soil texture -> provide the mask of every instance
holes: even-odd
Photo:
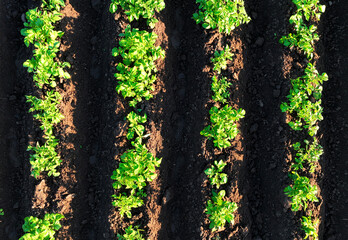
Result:
[[[167,57],[157,61],[158,79],[155,85],[154,98],[138,105],[147,116],[146,132],[151,134],[146,145],[155,156],[162,158],[162,164],[157,170],[158,178],[146,186],[145,206],[135,211],[132,219],[122,219],[112,204],[112,194],[117,193],[112,187],[111,175],[117,166],[121,156],[131,145],[126,139],[127,126],[126,115],[132,110],[125,99],[115,91],[117,82],[114,76],[119,59],[111,56],[112,48],[118,46],[119,37],[129,22],[122,10],[113,15],[109,13],[109,1],[91,0],[66,0],[66,7],[61,11],[63,19],[56,27],[64,32],[59,60],[71,62],[71,79],[61,82],[57,88],[64,98],[59,107],[65,118],[56,128],[56,135],[60,140],[58,151],[63,160],[60,176],[54,179],[43,175],[36,179],[30,176],[29,152],[26,147],[41,138],[39,125],[28,111],[25,95],[38,94],[31,77],[21,64],[32,55],[32,49],[25,47],[20,31],[28,9],[38,6],[38,1],[3,0],[0,4],[0,170],[0,208],[4,208],[5,216],[0,216],[0,239],[16,240],[23,234],[21,227],[26,216],[34,215],[40,217],[49,212],[64,213],[63,227],[57,233],[57,239],[86,240],[114,239],[126,226],[140,224],[145,230],[147,239],[172,240],[224,239],[249,240],[303,240],[299,221],[301,214],[294,214],[283,191],[290,182],[288,175],[291,158],[291,143],[304,138],[290,129],[286,123],[286,116],[279,107],[289,93],[290,79],[302,75],[305,63],[300,53],[287,49],[279,43],[279,38],[292,30],[288,20],[295,8],[290,0],[245,0],[246,9],[252,20],[233,31],[229,36],[219,34],[217,30],[205,30],[191,18],[198,8],[194,0],[165,0],[166,8],[155,16],[159,21],[153,31],[159,36],[157,42],[165,51]],[[319,23],[320,40],[316,46],[316,58],[319,71],[329,74],[329,81],[325,83],[323,96],[324,120],[321,124],[320,141],[325,150],[316,174],[311,176],[320,189],[319,203],[309,206],[320,220],[320,240],[348,240],[348,146],[348,67],[348,4],[345,0],[324,1],[327,9]],[[211,86],[213,72],[210,60],[216,50],[221,50],[227,43],[232,49],[234,56],[223,73],[233,84],[230,89],[231,94],[228,103],[235,108],[243,108],[247,115],[239,123],[240,133],[229,148],[222,151],[216,149],[211,142],[199,134],[209,123],[209,109],[213,106]],[[229,200],[236,202],[239,207],[235,214],[235,222],[216,234],[209,231],[209,220],[204,212],[212,191],[204,171],[215,159],[227,161],[228,184],[223,187]],[[141,20],[131,26],[143,29],[147,29]]]

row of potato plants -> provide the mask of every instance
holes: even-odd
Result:
[[[228,81],[226,77],[213,74],[212,82],[213,99],[217,104],[217,106],[213,106],[209,111],[211,124],[207,126],[201,131],[201,135],[213,140],[214,146],[220,149],[231,147],[231,142],[237,135],[239,133],[237,123],[240,119],[244,117],[245,113],[244,109],[234,109],[227,103],[230,96],[229,88],[232,84]],[[234,213],[238,208],[236,203],[225,200],[226,194],[226,190],[219,190],[221,186],[226,184],[228,181],[228,175],[223,172],[224,169],[227,164],[221,159],[215,161],[205,172],[212,187],[217,189],[212,189],[212,198],[207,203],[206,212],[210,221],[210,229],[214,232],[223,228],[226,223],[234,224]],[[216,51],[212,60],[214,72],[220,74],[222,69],[227,69],[227,60],[232,60],[232,54],[228,45],[223,51]]]
[[[28,72],[33,74],[33,79],[39,96],[29,95],[26,96],[27,102],[31,105],[29,112],[34,112],[34,118],[40,122],[40,128],[43,132],[42,143],[37,142],[36,145],[28,147],[28,151],[31,151],[30,160],[32,170],[31,174],[36,178],[43,172],[47,172],[47,176],[59,176],[58,168],[62,162],[56,150],[59,140],[55,137],[54,132],[55,125],[59,123],[64,117],[60,112],[58,106],[63,97],[56,91],[57,81],[61,79],[67,79],[71,77],[65,69],[70,67],[70,63],[57,61],[57,55],[60,45],[60,39],[64,32],[55,30],[56,23],[61,20],[60,8],[65,6],[64,0],[43,0],[41,6],[37,8],[29,10],[26,14],[26,20],[21,33],[24,37],[25,46],[33,48],[33,57],[24,62],[23,66],[26,67]],[[32,216],[25,218],[22,228],[25,234],[19,240],[46,239],[53,240],[56,232],[61,228],[60,221],[64,216],[60,214],[51,213],[46,213],[43,220]]]
[[[294,32],[282,37],[279,42],[290,48],[296,48],[304,53],[308,63],[304,71],[304,75],[295,79],[291,79],[291,87],[287,102],[283,102],[280,107],[282,112],[286,112],[292,117],[288,124],[295,131],[306,130],[309,136],[303,143],[297,142],[292,146],[295,153],[294,160],[291,166],[291,172],[289,175],[292,181],[291,185],[286,187],[284,191],[287,196],[291,198],[291,208],[293,212],[302,211],[301,228],[305,234],[305,239],[318,239],[318,232],[319,220],[313,218],[312,213],[308,208],[309,202],[318,202],[318,190],[316,185],[312,183],[309,176],[314,174],[320,157],[323,153],[323,148],[318,142],[316,136],[319,129],[319,122],[324,119],[322,115],[323,109],[321,103],[321,99],[323,88],[323,82],[329,80],[326,73],[320,74],[315,66],[314,55],[314,43],[319,40],[319,36],[316,32],[318,28],[313,24],[320,20],[321,14],[325,12],[325,6],[320,4],[318,0],[292,0],[296,7],[296,13],[290,17],[290,23],[294,28]]]
[[[123,154],[117,168],[113,173],[112,180],[114,180],[113,187],[119,193],[112,195],[113,205],[118,208],[121,217],[132,218],[132,210],[140,207],[144,205],[144,198],[147,196],[144,190],[148,182],[152,181],[157,177],[156,168],[160,166],[162,160],[152,155],[146,145],[146,139],[151,135],[145,133],[145,127],[144,125],[147,121],[147,115],[137,108],[137,104],[141,102],[152,98],[153,85],[156,80],[156,60],[166,57],[164,51],[159,46],[155,46],[157,36],[153,31],[139,30],[128,25],[123,33],[119,35],[123,39],[119,41],[119,47],[112,49],[112,56],[120,58],[115,76],[118,81],[116,91],[126,99],[129,99],[129,106],[134,109],[127,115],[128,125],[128,130],[126,137],[130,142],[132,147]],[[163,0],[112,0],[110,7],[110,12],[115,13],[120,6],[127,16],[130,22],[141,19],[145,19],[149,28],[154,28],[157,21],[154,17],[155,12],[159,12],[164,9],[165,5]],[[122,233],[117,234],[118,239],[131,240],[140,240],[144,239],[143,232],[139,225],[134,226],[130,225]]]
[[[231,146],[231,141],[239,134],[237,122],[245,116],[245,112],[242,108],[234,109],[228,103],[230,96],[229,88],[232,84],[226,77],[222,75],[222,70],[226,70],[228,62],[232,60],[233,54],[228,44],[222,51],[215,51],[214,55],[211,60],[214,73],[212,79],[211,89],[213,93],[212,98],[215,103],[211,108],[209,112],[210,116],[210,124],[201,131],[201,135],[206,137],[210,140],[213,140],[214,147],[221,149],[225,149]],[[218,29],[220,33],[230,34],[232,30],[244,23],[248,23],[250,19],[245,10],[244,1],[202,0],[195,0],[199,5],[199,11],[193,14],[193,18],[198,25],[200,22],[205,29]],[[234,225],[234,213],[238,208],[237,203],[226,200],[226,191],[219,188],[228,183],[228,174],[223,171],[227,163],[222,159],[218,160],[214,160],[211,165],[205,172],[213,189],[211,199],[207,201],[206,213],[210,222],[209,227],[212,232],[221,231],[227,223]]]

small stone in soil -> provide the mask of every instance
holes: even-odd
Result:
[[[10,101],[13,101],[17,99],[18,98],[14,95],[11,95],[9,98]]]
[[[89,159],[90,164],[94,165],[96,162],[96,156],[91,156]]]
[[[269,167],[271,169],[272,169],[276,168],[276,164],[275,163],[271,163]]]
[[[259,47],[261,47],[264,43],[264,38],[260,37],[259,36],[255,42],[255,45]]]
[[[273,90],[273,95],[276,99],[277,98],[280,96],[280,90],[276,89],[277,90]]]
[[[16,10],[12,11],[11,15],[12,13],[12,17],[17,17],[18,13],[18,12],[19,11]]]
[[[103,237],[106,239],[110,238],[109,237],[109,233],[103,233]]]
[[[94,9],[98,11],[99,9],[98,10],[98,5],[100,5],[101,1],[99,0],[91,0],[91,4]]]
[[[259,124],[255,123],[251,126],[250,131],[252,133],[253,133],[257,131],[258,129],[258,125]]]

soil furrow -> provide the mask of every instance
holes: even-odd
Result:
[[[244,69],[246,76],[244,103],[242,106],[246,111],[244,134],[246,151],[246,159],[249,172],[249,188],[248,197],[251,216],[251,239],[285,239],[294,239],[293,232],[298,230],[298,219],[293,219],[293,215],[289,208],[288,201],[283,191],[288,181],[285,163],[287,158],[286,145],[289,139],[289,129],[285,121],[285,114],[281,113],[279,106],[288,93],[290,82],[284,74],[285,62],[289,61],[283,53],[283,47],[278,41],[279,37],[288,32],[289,26],[288,22],[290,1],[286,0],[277,1],[271,0],[262,1],[246,0],[247,9],[253,19],[249,24],[249,30],[247,34],[247,41],[245,65]]]
[[[325,218],[321,227],[321,239],[334,240],[348,239],[348,160],[347,162],[348,154],[348,83],[348,44],[347,40],[348,36],[348,1],[339,0],[337,1],[324,1],[327,6],[327,10],[323,15],[321,22],[321,38],[320,51],[322,51],[322,56],[319,64],[320,72],[325,71],[329,76],[329,81],[324,84],[323,100],[324,112],[324,122],[322,125],[323,139],[325,152],[324,161],[324,190]]]
[[[25,95],[39,93],[34,86],[32,77],[21,64],[32,55],[32,49],[24,46],[20,31],[23,26],[24,12],[39,5],[41,1],[2,0],[0,5],[0,208],[4,208],[6,216],[0,216],[0,239],[16,240],[21,236],[24,217],[31,215],[41,217],[47,212],[60,212],[66,215],[56,239],[78,240],[113,239],[130,224],[140,224],[149,239],[172,240],[214,239],[204,210],[206,201],[211,197],[211,190],[204,171],[214,159],[222,158],[226,161],[229,180],[226,190],[228,199],[239,204],[234,225],[227,226],[219,235],[221,239],[284,240],[302,239],[299,215],[291,212],[289,201],[282,190],[289,184],[290,144],[304,137],[289,128],[279,107],[289,92],[290,78],[302,73],[305,65],[302,54],[284,47],[278,42],[280,37],[288,33],[291,28],[289,18],[294,9],[291,0],[244,0],[251,22],[236,29],[227,37],[213,30],[206,31],[191,18],[198,7],[194,0],[165,0],[166,8],[155,16],[160,20],[154,31],[159,37],[157,41],[166,52],[166,59],[158,61],[158,79],[155,84],[154,98],[138,105],[147,115],[146,132],[150,134],[146,144],[150,152],[163,159],[157,179],[147,185],[145,206],[134,211],[133,219],[122,219],[112,203],[111,195],[115,192],[110,178],[122,154],[131,146],[125,137],[127,129],[126,114],[131,111],[127,101],[116,92],[115,66],[120,59],[111,56],[112,48],[118,46],[119,36],[129,22],[123,11],[119,10],[114,16],[109,11],[110,0],[66,0],[66,6],[62,11],[64,20],[55,27],[64,32],[59,60],[71,62],[71,79],[59,84],[58,88],[64,99],[60,107],[65,118],[57,128],[56,135],[60,138],[59,153],[62,158],[61,176],[55,179],[43,175],[36,179],[30,176],[29,154],[26,150],[28,145],[40,140],[42,133],[26,102]],[[320,239],[335,240],[348,239],[348,145],[348,67],[348,2],[343,0],[322,0],[328,6],[319,23],[320,41],[316,46],[319,72],[327,72],[330,80],[325,83],[323,96],[324,116],[319,136],[325,150],[319,173],[314,177],[321,188],[320,204]],[[246,109],[246,116],[240,123],[241,134],[232,142],[232,147],[221,151],[214,149],[212,142],[201,136],[200,131],[209,123],[209,109],[214,103],[211,99],[211,82],[212,72],[210,58],[217,49],[221,50],[226,43],[230,45],[235,55],[224,74],[232,82],[230,103],[233,107]],[[132,27],[145,27],[144,20],[132,22]]]
[[[61,56],[62,61],[67,61],[71,63],[72,67],[69,71],[71,75],[71,79],[65,82],[61,91],[63,97],[63,101],[61,105],[61,111],[65,117],[58,129],[61,138],[60,149],[60,154],[63,160],[61,175],[55,182],[56,191],[53,201],[56,205],[58,212],[64,214],[66,218],[62,223],[63,226],[58,235],[58,239],[88,239],[89,232],[93,227],[93,211],[89,204],[89,191],[92,179],[88,178],[93,168],[88,158],[92,155],[94,143],[97,137],[96,126],[101,102],[91,97],[94,96],[102,74],[95,60],[95,50],[93,47],[93,39],[100,26],[101,13],[99,11],[100,4],[93,5],[94,1],[84,0],[68,0],[65,7],[62,11],[63,16],[61,28],[65,33],[62,39]]]
[[[26,175],[22,164],[20,152],[20,145],[26,145],[24,133],[22,126],[22,116],[18,107],[22,102],[21,89],[18,88],[17,69],[16,61],[18,52],[22,43],[20,36],[20,28],[22,23],[20,18],[25,6],[20,6],[19,1],[6,0],[0,2],[0,99],[0,161],[1,165],[0,174],[0,208],[4,209],[5,215],[0,217],[0,239],[7,239],[12,240],[17,239],[21,232],[20,224],[22,223],[22,209],[20,203],[22,198],[26,196],[24,186],[20,183]]]
[[[97,123],[95,131],[97,136],[91,147],[91,154],[89,157],[89,162],[93,167],[89,177],[91,184],[88,196],[88,200],[93,211],[92,214],[93,219],[91,228],[89,230],[88,239],[115,239],[117,234],[121,229],[118,225],[122,223],[116,215],[116,209],[112,205],[112,200],[111,196],[114,192],[111,177],[113,172],[116,168],[117,161],[114,159],[121,153],[123,153],[122,146],[124,147],[125,139],[122,137],[126,130],[124,102],[121,102],[122,96],[118,96],[115,90],[118,81],[114,78],[115,68],[112,64],[115,60],[111,53],[113,48],[117,46],[118,34],[122,32],[123,21],[115,21],[114,17],[109,11],[109,2],[105,2],[98,7],[102,13],[102,19],[97,34],[92,38],[95,48],[98,53],[94,57],[93,72],[101,74],[94,86],[94,92],[92,96],[92,101],[99,102],[99,108],[95,113],[94,119]]]
[[[202,148],[203,138],[200,134],[208,115],[206,104],[208,100],[208,91],[210,87],[210,82],[204,69],[209,62],[209,58],[206,54],[205,44],[208,39],[202,27],[196,24],[192,19],[192,14],[196,11],[197,7],[194,1],[173,1],[167,0],[166,7],[162,14],[165,27],[165,32],[168,37],[168,48],[166,52],[165,73],[165,87],[166,91],[163,95],[163,109],[164,113],[162,126],[163,146],[163,163],[160,170],[161,174],[163,197],[161,202],[163,206],[160,216],[160,220],[162,224],[158,239],[201,239],[202,228],[204,217],[203,212],[204,208],[203,201],[202,184],[204,175],[203,171],[210,160],[204,159]]]

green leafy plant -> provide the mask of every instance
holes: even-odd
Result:
[[[63,32],[54,30],[54,24],[61,20],[61,14],[57,11],[47,12],[49,11],[41,11],[36,8],[29,10],[26,14],[26,20],[27,20],[24,24],[25,28],[21,29],[21,34],[25,37],[24,42],[27,47],[31,44],[37,43],[46,44],[53,46],[56,44],[58,38],[63,36]]]
[[[142,190],[141,190],[136,193],[133,192],[131,195],[127,196],[128,195],[124,193],[117,196],[116,195],[112,195],[112,196],[115,200],[114,199],[113,204],[114,206],[119,208],[119,211],[122,218],[125,214],[128,218],[131,218],[132,216],[131,210],[134,208],[137,208],[143,205],[144,204],[142,198],[147,196],[146,195]]]
[[[37,87],[42,89],[43,97],[42,99],[32,96],[26,96],[27,102],[31,104],[30,112],[35,112],[34,117],[42,123],[40,127],[44,132],[44,144],[37,143],[36,146],[29,146],[27,150],[35,152],[30,157],[30,162],[32,166],[32,175],[37,178],[42,171],[47,171],[49,176],[58,176],[57,167],[60,165],[61,161],[55,149],[58,144],[58,140],[54,136],[54,125],[59,123],[63,119],[63,115],[59,112],[58,105],[62,99],[61,95],[57,92],[49,89],[56,87],[56,80],[59,78],[70,78],[70,75],[64,69],[71,66],[69,63],[56,61],[57,55],[60,45],[59,38],[63,36],[63,32],[54,30],[56,24],[61,18],[61,14],[57,11],[66,4],[61,0],[44,0],[40,10],[37,8],[29,10],[26,14],[26,21],[24,24],[25,28],[21,29],[21,33],[24,37],[24,42],[27,47],[34,44],[34,57],[24,62],[23,66],[27,68],[29,73],[33,73],[33,79]]]
[[[215,51],[214,56],[211,60],[211,61],[214,65],[214,66],[213,70],[220,74],[222,69],[225,70],[227,69],[227,64],[228,60],[232,60],[233,54],[231,51],[231,50],[228,45],[227,45],[224,50],[220,51]]]
[[[280,40],[281,41],[279,42],[288,47],[296,46],[297,47],[305,53],[308,59],[312,59],[313,58],[314,46],[315,41],[319,40],[319,35],[316,33],[317,27],[313,25],[312,24],[309,28],[305,25],[300,25],[296,33],[291,33],[287,36],[283,36]]]
[[[119,81],[118,85],[116,89],[118,93],[122,93],[123,97],[128,97],[133,98],[129,104],[133,107],[144,99],[148,100],[154,96],[151,93],[156,77],[153,73],[157,72],[155,61],[161,57],[165,58],[164,52],[160,47],[156,47],[155,44],[157,37],[156,33],[150,33],[146,31],[140,31],[137,29],[132,29],[128,25],[124,33],[119,35],[125,38],[119,42],[120,46],[121,47],[113,49],[113,56],[122,56],[123,61],[116,66],[119,73],[116,73],[115,76]]]
[[[211,125],[204,128],[201,132],[201,134],[209,139],[213,139],[214,145],[215,147],[219,147],[220,149],[225,148],[231,146],[230,140],[234,139],[237,135],[239,133],[236,122],[245,116],[245,111],[242,109],[235,110],[230,106],[226,105],[220,109],[214,106],[209,111],[210,115]]]
[[[123,235],[118,234],[117,236],[118,240],[145,240],[141,234],[141,230],[142,231],[144,230],[139,229],[139,226],[136,226],[135,228],[131,225],[125,229],[125,234]]]
[[[221,160],[219,161],[215,161],[213,165],[209,168],[205,170],[205,174],[209,177],[211,185],[216,185],[217,189],[219,189],[221,185],[226,184],[227,182],[227,174],[223,173],[222,172],[224,168],[227,165]]]
[[[39,88],[43,88],[45,84],[55,88],[56,85],[55,78],[63,78],[67,79],[71,77],[64,69],[71,66],[66,62],[57,62],[55,59],[59,50],[60,43],[57,39],[63,35],[63,32],[54,30],[54,24],[61,19],[61,14],[55,11],[52,12],[40,11],[36,9],[32,9],[27,12],[27,22],[24,22],[25,28],[21,30],[21,34],[25,37],[24,41],[27,47],[31,44],[35,45],[34,53],[34,57],[24,62],[23,66],[27,68],[29,73],[34,73],[34,81]]]
[[[129,105],[135,108],[138,103],[144,100],[148,100],[152,98],[153,85],[156,79],[156,62],[160,57],[165,58],[165,52],[159,47],[155,46],[157,35],[153,32],[141,31],[128,25],[123,33],[118,36],[123,37],[119,42],[119,47],[113,49],[111,54],[115,57],[121,56],[122,60],[117,65],[117,73],[114,75],[119,82],[115,90],[125,98],[131,98]],[[140,115],[139,110],[136,112],[132,111],[126,116],[129,123],[128,131],[126,136],[134,148],[127,150],[121,157],[121,161],[118,167],[113,173],[111,179],[115,180],[113,187],[117,190],[121,189],[122,193],[112,195],[113,199],[113,205],[119,209],[121,217],[125,215],[130,219],[132,216],[132,209],[137,208],[143,205],[143,199],[146,195],[143,190],[147,183],[157,178],[156,169],[161,163],[161,159],[154,157],[149,151],[143,141],[148,135],[145,135],[145,126],[143,125],[147,120],[146,114]],[[112,0],[110,7],[110,12],[115,13],[119,6],[124,10],[130,22],[143,18],[147,20],[147,24],[153,29],[157,21],[154,17],[155,12],[161,11],[165,6],[164,0]],[[134,227],[131,225],[125,229],[125,235],[118,234],[116,238],[127,240],[144,240],[138,226]]]
[[[63,119],[63,115],[59,111],[57,107],[58,104],[61,99],[61,95],[57,92],[53,91],[48,91],[45,99],[40,99],[34,96],[27,96],[27,102],[31,103],[32,107],[30,108],[29,112],[38,112],[33,116],[41,122],[40,128],[45,132],[44,138],[46,141],[42,146],[38,143],[34,146],[29,146],[28,151],[32,150],[35,153],[30,156],[30,162],[32,166],[32,174],[34,177],[38,177],[40,173],[45,171],[48,172],[48,176],[59,176],[57,169],[61,162],[61,160],[57,153],[55,149],[58,144],[58,140],[54,137],[53,132],[54,124],[58,123]]]
[[[202,23],[202,26],[207,29],[214,29],[218,28],[220,33],[224,33],[229,34],[233,30],[240,25],[244,23],[248,23],[251,19],[247,14],[244,5],[244,1],[242,0],[226,1],[228,0],[195,0],[199,5],[199,11],[193,14],[193,18],[197,24]]]
[[[305,140],[306,147],[305,148],[301,148],[301,144],[298,142],[293,145],[294,149],[296,152],[295,163],[291,166],[293,170],[298,171],[296,170],[304,169],[304,164],[308,164],[309,166],[309,172],[313,173],[315,171],[316,165],[315,163],[319,161],[320,157],[323,153],[323,149],[321,145],[319,145],[317,139],[316,141],[315,137],[312,144],[309,143],[309,141]]]
[[[146,114],[143,116],[141,116],[132,111],[127,115],[127,119],[129,122],[129,127],[127,135],[127,139],[130,140],[134,138],[136,133],[139,137],[143,137],[145,129],[146,128],[142,125],[141,124],[145,123],[147,121],[147,117]]]
[[[30,156],[30,162],[32,167],[32,171],[31,173],[36,179],[40,174],[42,172],[47,172],[48,177],[49,176],[59,176],[60,174],[57,170],[61,163],[62,162],[55,149],[55,148],[58,144],[58,140],[57,139],[54,139],[47,141],[42,145],[41,145],[37,142],[36,146],[28,146],[28,151],[32,151],[35,153],[31,155]]]
[[[279,41],[286,46],[295,46],[304,51],[308,59],[312,59],[314,50],[314,42],[320,39],[317,33],[316,34],[317,27],[313,25],[307,26],[306,22],[308,22],[312,18],[318,20],[320,20],[321,13],[325,12],[325,6],[319,4],[319,0],[293,0],[293,3],[296,5],[297,9],[296,13],[290,17],[290,23],[294,25],[295,29],[295,33],[291,33],[287,36],[283,36]]]
[[[65,6],[65,4],[64,0],[42,0],[42,4],[43,8],[47,9],[51,11],[55,10],[60,11],[61,8]]]
[[[43,124],[40,127],[46,134],[51,135],[53,134],[53,127],[54,125],[59,123],[64,117],[60,112],[57,106],[62,99],[62,97],[58,92],[54,91],[48,91],[46,94],[45,99],[40,99],[34,96],[26,96],[27,100],[27,102],[31,103],[31,107],[29,111],[30,112],[37,112],[33,116]]]
[[[165,7],[165,2],[162,0],[112,0],[112,2],[110,6],[110,13],[115,13],[120,5],[123,10],[125,10],[125,14],[127,15],[130,22],[137,20],[141,17],[147,19],[147,23],[151,28],[155,28],[155,23],[159,21],[154,18],[155,11],[158,12],[162,11]]]
[[[311,17],[317,19],[315,20],[320,20],[320,18],[321,14],[325,12],[326,6],[320,4],[320,0],[292,0],[295,5],[296,5],[297,9],[296,15],[302,15],[307,20],[305,21],[309,21]]]
[[[226,103],[228,98],[230,97],[230,92],[229,94],[228,88],[233,84],[229,82],[228,82],[226,77],[221,77],[221,78],[214,76],[213,75],[212,81],[213,79],[212,85],[213,97],[212,95],[213,100],[217,102]]]
[[[18,240],[55,240],[54,236],[57,230],[58,231],[61,227],[60,220],[64,218],[64,216],[60,214],[45,214],[44,219],[40,219],[35,217],[30,216],[25,218],[25,222],[22,227],[25,234]]]
[[[306,234],[304,239],[312,238],[310,239],[315,240],[316,240],[320,239],[318,237],[317,229],[319,225],[319,220],[312,221],[311,214],[309,215],[311,216],[305,217],[307,216],[303,216],[301,222],[301,228],[305,233]]]
[[[317,193],[317,187],[310,184],[310,179],[306,177],[302,176],[295,172],[293,172],[290,176],[293,181],[293,185],[291,186],[287,186],[284,190],[285,194],[292,199],[291,200],[292,211],[299,211],[302,207],[305,211],[306,210],[308,205],[308,201],[314,202],[318,202],[318,198],[316,197]]]
[[[210,228],[213,232],[222,228],[226,223],[226,222],[234,224],[234,215],[233,213],[238,209],[237,204],[233,202],[225,201],[224,198],[226,194],[224,190],[221,190],[219,193],[213,192],[212,200],[209,200],[207,204],[207,210],[206,208],[207,213],[209,216],[210,224]]]
[[[4,210],[2,209],[0,209],[0,216],[4,216]]]
[[[288,123],[291,128],[295,130],[302,130],[302,126],[303,128],[308,129],[308,133],[312,136],[316,134],[319,128],[317,125],[317,122],[323,119],[322,113],[323,109],[321,105],[322,85],[323,82],[328,80],[328,77],[326,73],[320,75],[313,65],[310,62],[305,70],[305,75],[296,79],[291,79],[292,87],[288,96],[289,103],[283,102],[280,107],[283,112],[296,113],[295,119]]]
[[[290,168],[294,171],[290,174],[293,184],[284,189],[285,194],[291,198],[292,211],[306,210],[308,206],[308,202],[317,202],[317,187],[311,184],[309,178],[298,175],[300,171],[308,170],[312,173],[315,171],[316,163],[320,158],[323,153],[323,149],[318,143],[315,137],[319,128],[318,124],[323,118],[322,114],[323,110],[321,104],[322,86],[323,82],[329,80],[326,72],[320,75],[313,64],[310,62],[305,70],[305,75],[296,79],[291,80],[292,87],[288,96],[288,102],[283,102],[280,107],[282,111],[291,114],[292,118],[288,123],[292,129],[297,130],[308,129],[309,135],[313,137],[313,142],[309,144],[309,141],[305,140],[305,147],[301,147],[301,143],[297,142],[293,146],[296,152],[295,161]],[[295,32],[281,38],[279,42],[288,47],[296,47],[305,53],[308,60],[313,62],[314,44],[319,40],[319,36],[316,32],[317,28],[313,23],[320,20],[321,15],[325,10],[325,6],[319,4],[320,0],[292,0],[298,10],[290,18],[290,23],[294,25]],[[305,239],[311,238],[317,240],[318,238],[317,229],[319,222],[318,220],[312,222],[311,216],[307,217],[303,216],[301,221],[302,229],[306,234]]]
[[[141,189],[146,186],[146,182],[154,180],[158,176],[155,172],[157,167],[161,164],[161,159],[155,158],[148,150],[144,144],[137,142],[134,149],[129,150],[121,156],[121,162],[117,170],[113,174],[112,179],[116,181],[113,185],[115,189],[120,189],[123,185],[128,189]]]

